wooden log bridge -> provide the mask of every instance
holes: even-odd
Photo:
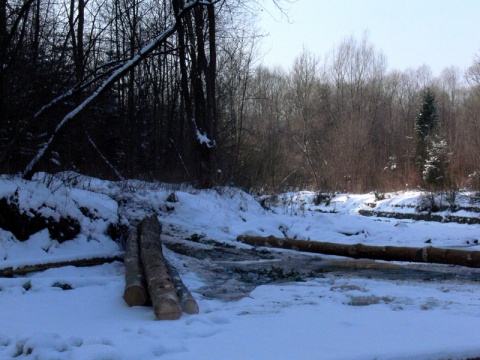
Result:
[[[288,238],[279,238],[272,236],[265,237],[241,235],[237,237],[237,241],[251,245],[295,250],[297,251],[349,257],[357,259],[368,259],[377,260],[443,264],[456,265],[475,268],[480,268],[480,251],[468,251],[455,249],[437,248],[431,246],[419,248],[411,247],[381,246],[375,246],[360,244],[342,244],[327,242],[296,240]]]
[[[126,284],[123,298],[129,306],[145,305],[150,297],[156,318],[160,320],[174,320],[180,318],[182,311],[191,314],[196,314],[200,311],[198,305],[190,292],[184,284],[175,268],[169,264],[163,255],[161,237],[162,228],[156,216],[143,218],[138,227],[130,232],[127,238],[125,260],[125,272]]]

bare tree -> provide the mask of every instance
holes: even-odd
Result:
[[[383,122],[383,87],[385,76],[385,58],[381,52],[377,53],[365,34],[359,42],[353,37],[345,39],[331,54],[327,64],[327,70],[330,75],[330,84],[332,91],[332,101],[331,120],[333,128],[331,135],[331,155],[327,162],[339,164],[336,171],[337,187],[352,191],[365,187],[365,183],[373,183],[386,162],[387,152],[384,145],[385,129]],[[378,155],[384,156],[382,160]]]
[[[313,188],[320,187],[317,161],[323,161],[315,153],[322,138],[316,138],[319,134],[317,129],[322,127],[317,110],[319,102],[319,97],[317,92],[319,85],[319,59],[305,48],[302,53],[297,57],[294,63],[290,80],[291,106],[292,113],[287,119],[287,123],[289,134],[295,145],[300,151],[305,158],[313,178]]]
[[[479,86],[480,84],[480,54],[477,54],[474,58],[474,63],[467,70],[465,75],[467,80],[471,86]]]

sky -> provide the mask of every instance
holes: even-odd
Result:
[[[345,39],[351,36],[360,41],[366,32],[371,44],[386,56],[388,68],[403,71],[409,68],[417,68],[425,64],[430,67],[434,75],[439,75],[445,67],[454,66],[464,70],[473,64],[473,60],[476,54],[480,54],[480,0],[288,0],[292,4],[284,3],[288,13],[288,19],[275,8],[272,0],[265,0],[260,25],[261,29],[270,35],[263,40],[264,65],[271,66],[281,65],[285,70],[291,67],[295,58],[306,48],[322,59]]]

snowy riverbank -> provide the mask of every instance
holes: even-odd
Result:
[[[150,307],[130,308],[123,302],[124,268],[121,262],[83,268],[64,267],[12,278],[0,278],[0,359],[257,359],[462,359],[479,356],[480,287],[476,277],[469,278],[469,274],[478,274],[477,269],[461,268],[456,270],[466,274],[460,278],[426,279],[357,277],[354,270],[346,276],[328,272],[302,282],[273,283],[259,286],[239,301],[226,301],[202,296],[201,289],[208,285],[199,266],[190,269],[185,256],[166,250],[166,255],[176,265],[184,280],[197,298],[202,312],[198,315],[183,315],[179,321],[156,322]],[[115,183],[71,175],[67,186],[54,178],[39,174],[32,183],[6,176],[0,179],[0,198],[7,198],[17,193],[19,209],[32,209],[49,216],[70,216],[80,223],[81,229],[74,239],[61,242],[52,239],[48,229],[43,229],[21,242],[9,231],[0,230],[0,268],[77,257],[118,254],[123,248],[107,235],[109,224],[128,224],[148,214],[157,214],[170,241],[194,236],[245,248],[235,240],[239,234],[286,237],[354,244],[421,246],[429,245],[479,250],[479,225],[471,225],[361,216],[357,212],[362,209],[415,212],[422,194],[415,192],[390,194],[383,200],[376,200],[374,194],[356,195],[339,194],[320,204],[314,193],[304,192],[285,194],[262,205],[253,197],[237,189],[225,188],[201,191],[178,185],[163,185],[134,182]],[[465,208],[475,200],[465,192],[456,199]],[[479,217],[475,211],[460,210],[470,217]],[[178,201],[166,201],[173,191]]]

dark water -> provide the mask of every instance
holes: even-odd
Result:
[[[474,286],[480,285],[480,269],[446,265],[430,264],[395,263],[367,260],[358,260],[281,250],[271,250],[263,248],[241,248],[221,242],[196,237],[186,240],[166,236],[164,242],[165,246],[180,256],[190,271],[194,271],[205,281],[206,285],[198,291],[204,298],[231,301],[246,297],[256,286],[280,282],[305,281],[314,278],[330,275],[346,278],[365,278],[383,280],[419,282],[439,282],[470,283]]]

